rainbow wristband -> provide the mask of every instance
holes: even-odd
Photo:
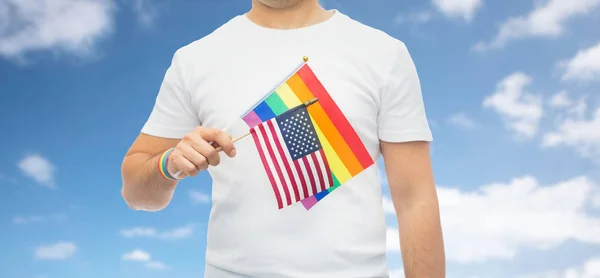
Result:
[[[167,161],[168,155],[172,152],[174,148],[171,148],[164,152],[159,159],[158,164],[159,171],[164,178],[171,180],[178,180],[170,174],[168,173],[167,166]]]

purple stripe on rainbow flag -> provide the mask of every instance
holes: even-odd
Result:
[[[250,128],[252,128],[256,126],[262,122],[259,116],[253,111],[252,111],[242,118]]]
[[[317,194],[311,196],[302,200],[302,203],[307,210],[308,210],[311,208],[322,199],[330,193],[333,189],[334,188],[328,188],[328,189],[317,193]]]
[[[308,210],[314,206],[318,201],[317,199],[314,195],[307,198],[303,199],[301,203],[303,204],[306,209],[307,210]]]

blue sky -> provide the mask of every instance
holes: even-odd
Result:
[[[434,138],[432,157],[440,201],[448,263],[448,277],[600,278],[600,67],[600,17],[600,0],[501,1],[479,0],[387,1],[328,0],[321,2],[406,42],[418,69]],[[210,177],[206,174],[182,182],[170,207],[156,213],[131,212],[120,197],[120,164],[123,156],[148,116],[163,75],[176,49],[211,32],[226,20],[249,9],[250,0],[213,1],[91,0],[0,0],[0,152],[0,209],[0,274],[4,277],[201,277],[204,269],[205,228],[210,207]],[[395,218],[382,171],[383,205],[388,217],[389,263],[395,277],[402,277]]]

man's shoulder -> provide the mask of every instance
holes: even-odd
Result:
[[[336,48],[342,47],[354,58],[354,63],[363,68],[372,67],[374,72],[384,74],[400,59],[404,59],[408,53],[408,49],[403,40],[392,35],[383,30],[357,20],[344,14],[337,29],[337,33],[335,40]]]
[[[393,48],[397,49],[406,47],[404,42],[399,38],[393,36],[383,30],[367,24],[356,19],[346,14],[342,14],[343,23],[344,23],[345,28],[340,28],[341,32],[345,33],[347,37],[362,42],[361,44],[368,43],[373,44],[377,44],[381,48]]]

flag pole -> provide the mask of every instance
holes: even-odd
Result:
[[[318,101],[318,98],[315,97],[301,104],[302,105],[306,107],[308,107]],[[251,132],[249,132],[236,138],[232,140],[232,143],[234,143],[247,136],[251,134]],[[222,151],[222,147],[221,148],[220,146],[214,149],[218,152]]]

